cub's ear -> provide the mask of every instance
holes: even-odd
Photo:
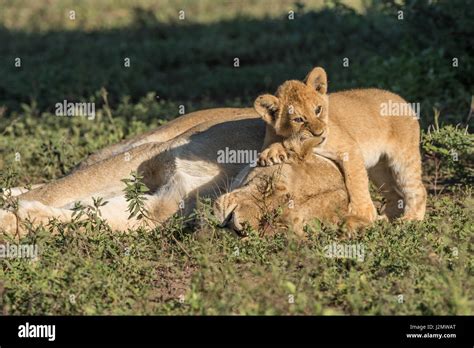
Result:
[[[316,67],[308,74],[305,80],[307,85],[311,87],[315,88],[316,91],[322,94],[326,94],[327,92],[327,75],[324,69],[320,67]]]
[[[259,96],[254,103],[254,107],[257,112],[267,124],[273,125],[276,120],[277,115],[279,106],[279,102],[278,98],[274,96],[269,94]]]

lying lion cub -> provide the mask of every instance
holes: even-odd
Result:
[[[319,141],[312,140],[316,145],[313,152],[337,161],[343,170],[350,201],[350,213],[373,222],[377,216],[377,212],[369,194],[368,175],[386,198],[385,214],[390,219],[400,216],[404,209],[404,220],[422,220],[425,214],[426,192],[421,179],[421,160],[419,148],[420,130],[416,115],[410,107],[400,109],[405,111],[395,115],[382,115],[381,110],[388,105],[407,106],[407,102],[399,96],[387,91],[376,89],[359,89],[327,94],[327,76],[325,70],[317,66],[307,75],[305,83],[298,81],[287,81],[278,88],[276,96],[267,94],[258,97],[254,104],[256,110],[267,124],[267,128],[262,152],[259,158],[259,165],[266,166],[291,160],[292,153],[291,144],[292,139],[304,140],[316,137]]]

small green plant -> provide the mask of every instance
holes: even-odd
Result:
[[[121,181],[127,186],[124,188],[125,198],[128,203],[128,210],[130,213],[128,219],[135,217],[139,220],[146,219],[150,219],[147,211],[145,205],[146,199],[145,194],[149,192],[149,188],[142,182],[143,176],[139,175],[136,171],[132,171],[129,178],[122,179]]]
[[[11,209],[16,210],[18,207],[18,200],[14,195],[13,197],[11,189],[15,186],[18,180],[18,173],[15,167],[12,166],[6,169],[0,176],[0,209]]]
[[[425,163],[427,170],[434,173],[433,184],[435,191],[438,191],[438,185],[440,181],[451,182],[468,183],[472,183],[474,170],[471,164],[474,162],[474,136],[468,132],[467,126],[440,125],[439,120],[440,112],[434,109],[434,124],[429,126],[427,131],[422,133],[422,141],[421,145],[426,159]]]

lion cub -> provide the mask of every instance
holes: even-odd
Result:
[[[377,212],[370,196],[368,181],[369,177],[385,197],[386,201],[384,213],[390,220],[404,214],[403,218],[409,220],[422,220],[425,214],[426,200],[426,191],[422,183],[421,157],[419,149],[420,129],[416,114],[403,98],[390,92],[377,89],[359,89],[327,94],[327,75],[323,68],[317,67],[308,74],[304,83],[299,81],[287,81],[278,88],[275,96],[267,94],[259,96],[254,103],[255,109],[267,124],[267,128],[263,146],[258,163],[262,166],[266,166],[291,161],[292,152],[291,145],[295,139],[306,141],[311,138],[315,146],[314,152],[334,160],[342,167],[350,201],[350,213],[373,222],[377,217]],[[394,105],[399,105],[397,114],[385,114],[381,111]]]

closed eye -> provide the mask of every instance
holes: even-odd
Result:
[[[322,105],[321,107],[320,105],[316,107],[315,112],[316,116],[320,117],[318,116],[320,115],[322,110]]]
[[[301,123],[305,122],[303,118],[299,117],[292,119],[292,121],[297,123]]]

